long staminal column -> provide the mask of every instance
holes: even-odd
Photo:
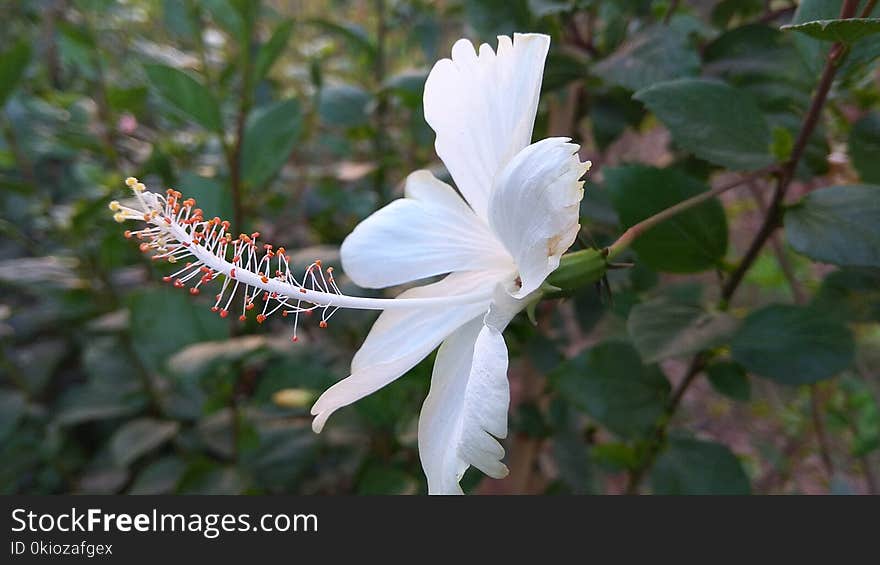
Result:
[[[294,315],[294,342],[299,315],[320,311],[320,327],[326,327],[329,319],[339,308],[377,310],[405,308],[445,307],[487,300],[492,293],[487,291],[435,298],[387,299],[348,296],[341,293],[331,267],[324,268],[320,260],[316,260],[306,267],[298,279],[285,249],[260,242],[260,233],[232,235],[229,222],[216,217],[207,220],[192,198],[184,199],[180,192],[170,189],[163,195],[147,191],[144,184],[131,177],[125,183],[133,191],[135,199],[127,206],[113,200],[109,206],[117,223],[132,220],[145,222],[145,227],[136,231],[126,230],[125,236],[140,241],[140,251],[152,254],[153,260],[183,265],[175,273],[162,278],[177,288],[188,288],[191,294],[200,294],[204,286],[218,279],[222,281],[212,309],[224,318],[228,316],[237,296],[243,296],[239,318],[243,321],[252,310],[260,324],[279,311],[283,317]]]

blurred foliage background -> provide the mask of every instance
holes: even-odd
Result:
[[[421,95],[427,72],[459,36],[491,43],[500,32],[539,31],[553,36],[535,136],[570,135],[594,164],[582,208],[583,246],[606,246],[633,224],[692,195],[735,181],[740,186],[651,230],[621,259],[635,266],[612,270],[603,282],[539,304],[536,325],[520,315],[505,335],[511,352],[511,432],[505,443],[511,475],[499,482],[468,472],[464,490],[481,493],[876,493],[880,461],[880,188],[880,94],[876,64],[880,43],[877,21],[844,26],[806,23],[839,18],[842,2],[825,0],[443,0],[276,0],[3,0],[4,30],[0,39],[0,341],[0,493],[424,493],[416,445],[416,420],[429,383],[431,358],[391,385],[335,415],[321,436],[311,433],[308,409],[317,394],[342,377],[375,316],[366,312],[339,312],[326,332],[306,322],[302,342],[292,346],[286,321],[231,323],[211,313],[208,302],[160,283],[168,267],[150,264],[110,218],[107,201],[126,196],[122,179],[138,175],[154,190],[172,186],[243,231],[260,230],[268,241],[333,264],[338,244],[361,219],[400,194],[407,173],[426,166],[444,175],[421,111]],[[731,300],[723,294],[767,213],[779,173],[766,167],[793,159],[794,180],[781,208],[785,225],[762,245]],[[802,151],[796,144],[830,51],[837,65],[829,96]],[[876,2],[860,2],[858,12],[870,17]]]

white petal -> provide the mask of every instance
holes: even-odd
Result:
[[[501,332],[523,303],[504,296],[501,304],[493,304],[486,316],[474,319],[451,335],[439,349],[433,372],[430,391],[423,406],[419,422],[419,453],[427,479],[429,494],[462,494],[459,482],[468,466],[473,465],[492,478],[502,478],[509,472],[502,461],[504,450],[496,439],[506,437],[509,400],[509,386],[507,378],[508,352]]]
[[[369,288],[380,288],[455,271],[499,268],[512,265],[511,259],[483,221],[478,218],[452,187],[435,178],[430,172],[425,170],[412,173],[406,180],[406,197],[395,201],[374,213],[358,225],[341,245],[341,260],[344,271],[358,286]]]
[[[481,45],[478,55],[470,41],[463,39],[454,44],[451,59],[443,59],[436,63],[427,79],[424,92],[424,111],[426,120],[436,133],[435,149],[452,176],[457,187],[480,217],[487,218],[488,200],[494,177],[507,161],[530,143],[536,114],[545,61],[550,41],[549,36],[537,34],[514,34],[513,42],[508,36],[499,36],[497,54],[486,44]]]
[[[376,391],[403,375],[428,355],[450,334],[475,316],[485,313],[489,305],[489,299],[485,301],[453,308],[403,309],[387,310],[380,315],[360,349],[353,358],[350,376],[337,383],[321,395],[310,410],[315,417],[312,428],[319,433],[328,417],[336,410]],[[410,298],[444,296],[475,291],[487,284],[486,273],[452,273],[441,281],[405,291],[399,297]]]
[[[566,138],[549,138],[526,147],[512,159],[497,178],[490,201],[489,222],[493,231],[513,257],[519,272],[522,287],[512,295],[519,299],[539,288],[547,276],[558,267],[561,255],[573,244],[579,229],[579,203],[583,196],[583,182],[579,180],[589,168],[589,162],[581,163],[577,155],[578,147]]]

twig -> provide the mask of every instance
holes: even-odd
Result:
[[[669,425],[681,402],[685,393],[705,366],[709,359],[709,355],[705,353],[700,353],[693,358],[683,379],[674,390],[666,407],[663,414],[658,421],[652,435],[654,439],[647,445],[647,450],[637,467],[629,472],[625,494],[638,494],[640,485],[646,473],[653,465],[662,448],[665,444]]]
[[[680,2],[679,0],[672,0],[670,3],[668,8],[664,16],[663,21],[664,24],[668,24],[674,14],[677,10],[679,6]]]
[[[797,304],[804,304],[807,300],[806,292],[797,277],[794,268],[786,254],[778,233],[774,233],[770,239],[770,244],[776,258],[778,264],[786,279],[794,299]],[[748,187],[760,210],[763,214],[767,212],[767,206],[763,199],[761,194],[754,184],[749,184]]]
[[[784,164],[778,175],[777,186],[763,223],[742,260],[728,279],[722,291],[722,296],[719,307],[725,308],[743,280],[745,274],[755,261],[764,245],[781,224],[782,205],[786,193],[794,177],[795,170],[802,157],[810,136],[818,122],[823,107],[831,87],[841,58],[845,52],[842,43],[835,43],[828,56],[817,89],[793,147],[790,159]],[[627,489],[627,493],[637,493],[642,479],[653,463],[666,440],[666,429],[682,398],[707,360],[705,352],[701,352],[694,357],[687,375],[674,394],[669,408],[658,423],[654,442],[648,447],[648,452],[638,467],[630,472],[629,483]],[[858,0],[845,0],[841,10],[840,19],[848,19],[854,15],[858,4]],[[828,453],[827,446],[822,449],[824,458]],[[830,468],[830,463],[826,463],[826,467]]]
[[[657,225],[684,211],[700,204],[725,192],[776,171],[778,167],[774,166],[766,167],[735,180],[685,200],[650,217],[634,225],[626,230],[623,235],[607,248],[607,255],[610,260],[629,247],[633,241]]]
[[[785,196],[793,179],[796,167],[802,157],[810,137],[817,124],[834,79],[840,59],[845,52],[842,43],[835,43],[828,56],[820,81],[793,147],[790,159],[784,165],[778,179],[776,190],[762,225],[736,269],[731,274],[722,291],[722,307],[726,307],[740,285],[745,275],[754,263],[765,243],[782,223],[782,207]],[[841,19],[852,17],[857,6],[857,0],[845,0],[841,13]]]
[[[823,403],[818,391],[816,384],[811,384],[810,391],[811,417],[819,449],[819,453],[825,470],[829,478],[833,477],[834,473],[834,466],[833,461],[830,455],[830,447],[825,429],[822,413]]]
[[[22,149],[18,142],[17,136],[4,112],[0,108],[0,121],[2,121],[2,130],[5,141],[11,152],[17,168],[25,182],[31,187],[36,187],[36,179],[35,170],[31,161],[27,155]]]
[[[391,197],[386,178],[386,157],[387,153],[385,139],[388,129],[387,125],[388,103],[387,96],[385,92],[384,83],[387,70],[386,51],[387,29],[386,0],[375,0],[376,22],[376,51],[374,63],[374,73],[377,86],[377,103],[375,111],[375,119],[376,129],[373,139],[374,158],[377,164],[374,176],[374,189],[379,200],[379,205],[383,206],[390,201]]]

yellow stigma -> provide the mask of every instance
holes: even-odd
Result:
[[[125,179],[125,184],[129,187],[131,188],[138,183],[138,179],[134,177],[129,177]]]
[[[123,212],[118,212],[113,216],[114,220],[118,223],[122,223],[125,222],[126,218]]]
[[[132,188],[137,191],[141,192],[145,191],[146,187],[145,187],[144,183],[138,182],[136,182]]]
[[[110,210],[116,212],[120,210],[120,206],[119,202],[114,200],[110,202],[108,206]]]

